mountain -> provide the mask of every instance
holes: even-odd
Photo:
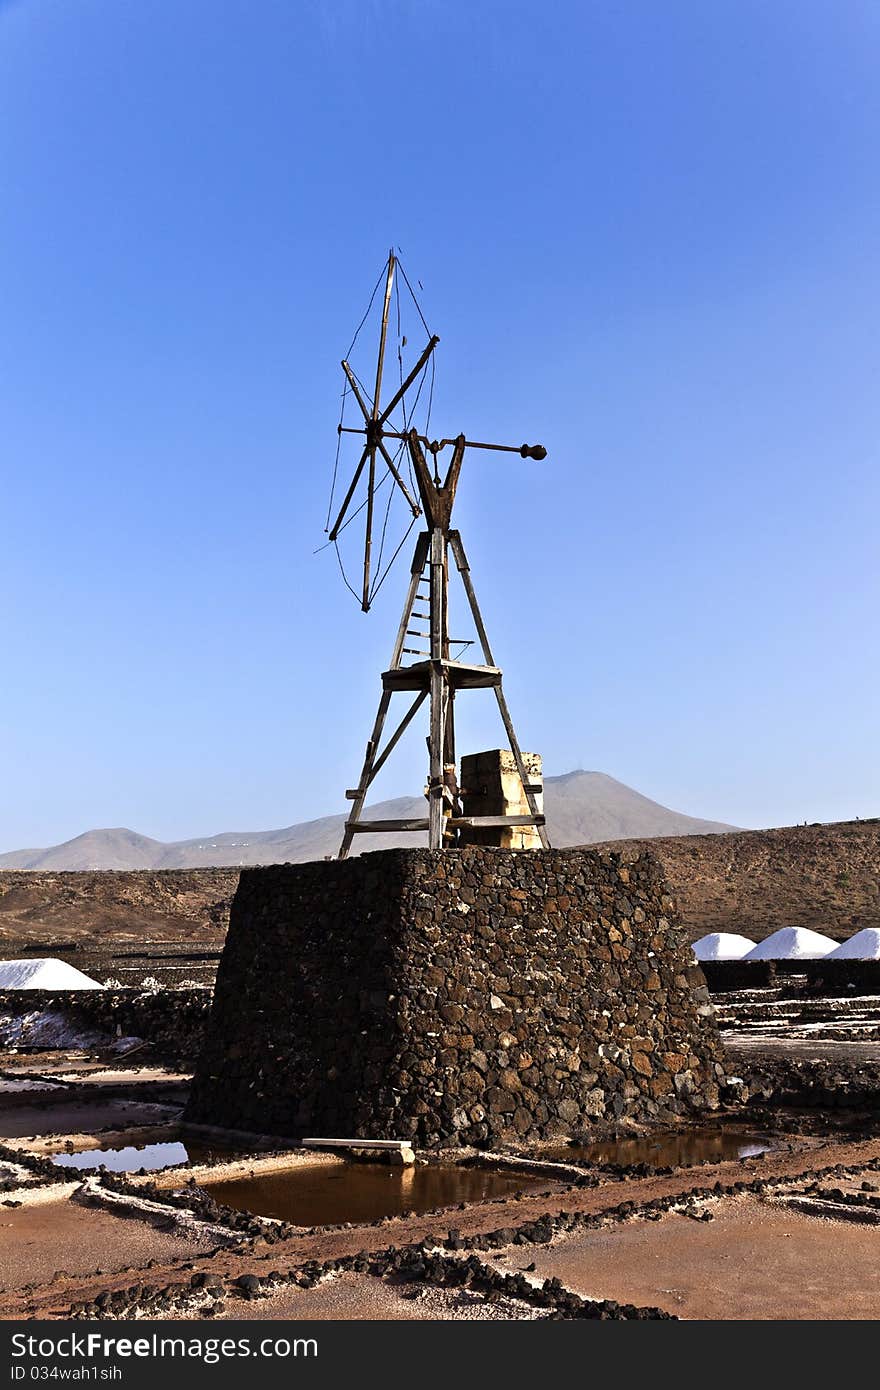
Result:
[[[176,842],[160,842],[126,829],[90,830],[63,844],[44,849],[19,850],[0,855],[0,869],[81,870],[188,868],[235,866],[313,860],[337,854],[345,818],[340,814],[269,831],[229,832]],[[723,833],[735,828],[725,824],[697,819],[666,808],[601,772],[579,771],[544,779],[548,837],[556,847],[612,840]],[[393,799],[370,807],[365,818],[384,819],[425,816],[424,797]],[[398,845],[417,846],[424,843],[424,835],[387,835],[366,837],[357,847],[373,850]]]
[[[45,849],[23,850],[0,856],[0,868],[39,868],[44,870],[137,869],[153,867],[167,848],[163,843],[124,828],[90,830],[62,844]]]

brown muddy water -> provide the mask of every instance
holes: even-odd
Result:
[[[688,1130],[664,1132],[651,1135],[624,1137],[586,1144],[568,1144],[542,1153],[540,1157],[574,1163],[627,1166],[637,1164],[646,1164],[656,1167],[691,1166],[703,1163],[745,1158],[769,1151],[775,1146],[769,1136],[733,1129],[698,1127]]]
[[[549,1180],[532,1175],[452,1165],[420,1165],[404,1168],[365,1163],[353,1163],[337,1167],[297,1167],[226,1181],[199,1180],[199,1186],[218,1202],[255,1215],[281,1219],[302,1226],[360,1223],[464,1203],[472,1203],[547,1186]]]

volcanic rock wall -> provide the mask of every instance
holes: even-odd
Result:
[[[40,990],[24,989],[0,991],[0,1044],[8,1034],[25,1050],[41,1046],[32,1039],[60,1031],[69,1033],[68,1040],[58,1042],[57,1046],[75,1046],[78,1031],[109,1044],[121,1037],[141,1039],[149,1045],[142,1060],[183,1061],[196,1058],[204,1044],[205,1026],[211,1003],[211,990],[199,987],[176,990],[147,990],[126,988],[99,990]],[[26,1026],[19,1039],[15,1021],[24,1019]]]
[[[350,860],[243,870],[235,898],[204,1049],[192,1087],[188,1119],[290,1136],[411,1138],[416,1144],[529,1142],[591,1130],[626,1117],[643,1121],[716,1105],[722,1069],[703,973],[690,961],[661,872],[649,854],[624,868],[616,855],[584,850],[522,852],[476,847],[456,851],[390,850]]]

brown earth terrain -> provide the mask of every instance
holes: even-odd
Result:
[[[842,941],[864,927],[880,927],[880,819],[708,835],[609,841],[601,845],[630,859],[647,849],[661,860],[691,942],[710,932],[735,932],[759,941],[784,926],[802,926]]]
[[[159,941],[221,945],[225,935],[230,903],[238,883],[239,869],[229,869],[49,872],[22,870],[0,871],[0,948],[7,944],[25,950],[29,944],[44,949],[71,943],[97,948],[110,944],[134,946]]]
[[[880,820],[870,820],[729,833],[607,841],[600,846],[621,853],[628,861],[646,849],[661,858],[691,941],[711,931],[737,932],[759,940],[782,926],[806,926],[842,941],[863,927],[880,927]],[[217,952],[222,946],[240,869],[232,867],[179,870],[86,871],[0,870],[0,952],[12,956],[36,952],[69,955],[85,970],[84,958],[131,951],[202,949]]]

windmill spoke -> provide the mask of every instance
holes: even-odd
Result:
[[[379,418],[379,423],[383,424],[400,401],[427,362],[434,349],[439,342],[439,337],[435,335],[430,340],[417,362],[411,371]]]
[[[341,364],[349,382],[351,389],[362,412],[365,420],[369,422],[372,416],[365,403],[362,396],[356,379],[347,361],[343,360]]]
[[[375,485],[375,446],[368,446],[369,462],[369,472],[367,502],[366,536],[365,543],[362,606],[364,612],[368,611],[370,604],[370,594],[369,589],[372,540],[373,509]]]
[[[378,446],[392,475],[404,494],[412,510],[414,516],[418,516],[421,510],[418,504],[407,487],[381,437],[378,441]]]
[[[333,527],[329,534],[329,539],[334,542],[337,537],[340,527],[361,475],[368,453],[368,448],[365,446],[352,480]]]
[[[382,318],[373,403],[372,419],[377,420],[379,415],[379,403],[382,380],[390,304],[396,262],[393,251],[389,255],[387,276]]]

